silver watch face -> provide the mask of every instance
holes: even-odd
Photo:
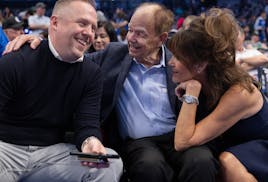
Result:
[[[185,95],[184,99],[187,104],[195,103],[192,97],[186,96]]]
[[[198,100],[199,99],[189,95],[184,95],[182,98],[182,100],[188,104],[197,104],[198,105],[199,104]]]

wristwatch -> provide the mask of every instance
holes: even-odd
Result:
[[[183,102],[187,103],[188,104],[194,104],[198,105],[199,103],[199,101],[197,97],[190,95],[184,94],[181,98],[180,100]]]

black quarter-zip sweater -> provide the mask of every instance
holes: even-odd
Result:
[[[100,111],[100,104],[102,89],[102,77],[99,67],[91,61],[84,58],[84,62],[70,63],[62,62],[54,57],[49,48],[48,41],[42,41],[41,45],[34,51],[27,45],[18,50],[0,58],[0,140],[13,144],[24,145],[29,145],[46,146],[62,142],[66,128],[73,127],[75,132],[75,142],[79,150],[83,140],[89,136],[93,135],[101,139],[100,129],[99,131],[100,123],[99,119]]]

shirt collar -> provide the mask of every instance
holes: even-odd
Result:
[[[56,58],[61,61],[69,63],[83,62],[84,55],[76,60],[74,61],[69,62],[68,60],[68,62],[63,60],[52,44],[52,43],[49,36],[48,37],[49,48],[52,53],[55,57]]]

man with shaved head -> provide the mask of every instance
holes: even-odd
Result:
[[[99,66],[84,57],[84,53],[92,43],[97,25],[97,17],[95,9],[87,0],[57,0],[50,20],[49,35],[48,40],[44,40],[35,51],[27,45],[17,51],[4,56],[0,60],[0,181],[7,182],[74,182],[89,181],[118,182],[124,168],[121,159],[112,159],[104,163],[90,163],[78,160],[76,156],[71,156],[70,152],[80,151],[84,153],[99,154],[115,154],[114,150],[104,147],[101,142],[100,121],[100,109],[103,80]],[[64,133],[70,126],[74,128],[75,135],[74,144],[64,143]]]
[[[210,182],[215,181],[218,167],[217,162],[210,151],[207,146],[194,147],[182,152],[176,151],[174,147],[174,131],[176,124],[176,119],[181,105],[174,93],[176,85],[172,81],[171,76],[172,72],[168,64],[172,56],[171,52],[165,47],[165,43],[172,25],[174,17],[171,11],[159,4],[155,3],[142,3],[135,11],[129,23],[127,37],[128,45],[117,43],[110,43],[105,50],[92,54],[86,55],[99,64],[104,74],[104,83],[102,103],[101,107],[102,113],[101,117],[107,144],[115,149],[122,154],[128,177],[131,182],[169,182],[173,181],[188,182]],[[37,38],[23,36],[15,43],[10,45],[8,49],[16,48],[26,41],[33,40],[32,45],[33,47],[40,42]]]

